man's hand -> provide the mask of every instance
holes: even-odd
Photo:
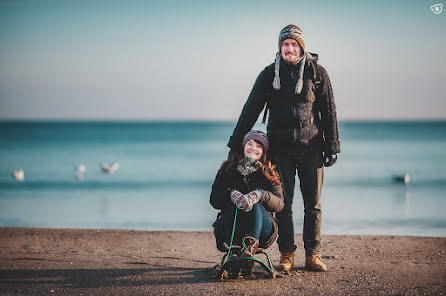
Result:
[[[324,165],[325,167],[329,167],[335,164],[337,160],[337,154],[326,154],[325,152],[324,157]]]

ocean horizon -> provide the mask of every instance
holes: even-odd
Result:
[[[102,228],[152,230],[212,230],[211,225],[218,212],[209,205],[209,195],[215,174],[228,153],[227,142],[235,125],[233,121],[144,121],[10,120],[1,120],[0,127],[0,226],[67,228]],[[341,146],[342,151],[335,166],[326,169],[322,197],[323,222],[322,232],[326,234],[378,234],[393,235],[446,236],[446,173],[443,169],[446,164],[446,120],[414,121],[370,121],[348,120],[339,122]],[[293,205],[295,230],[299,234],[302,228],[303,207],[297,183]],[[119,162],[119,168],[112,174],[104,173],[100,167],[101,163],[110,165],[114,162]],[[24,169],[24,181],[18,181],[11,176],[12,170]],[[394,182],[395,176],[410,175],[410,183]],[[86,169],[80,182],[75,168],[82,164]],[[267,125],[256,123],[255,128],[265,130]]]

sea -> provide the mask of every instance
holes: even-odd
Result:
[[[0,226],[28,227],[204,231],[210,231],[217,212],[209,203],[211,187],[219,166],[226,159],[228,151],[226,144],[236,122],[179,121],[175,122],[69,121],[0,121]],[[326,169],[322,193],[322,234],[376,234],[385,235],[446,236],[446,121],[406,121],[402,122],[364,121],[341,121],[339,125],[341,152],[335,165]],[[302,233],[303,207],[299,186],[296,186],[293,208],[296,233]],[[106,173],[101,168],[102,164],[110,165],[119,162],[119,168],[112,173]],[[24,170],[24,181],[13,179],[12,172],[20,169]],[[411,179],[407,184],[396,180],[405,175]],[[255,128],[265,130],[265,125],[257,123]],[[78,173],[80,165],[86,170]]]

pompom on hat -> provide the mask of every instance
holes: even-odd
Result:
[[[242,147],[244,147],[247,142],[252,139],[259,141],[262,145],[264,149],[264,151],[265,153],[268,149],[269,144],[267,135],[263,132],[259,130],[250,130],[244,137],[242,143]]]

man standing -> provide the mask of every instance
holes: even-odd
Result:
[[[287,271],[291,270],[294,262],[294,253],[296,249],[294,242],[294,232],[292,210],[296,170],[300,181],[300,187],[304,204],[304,217],[303,238],[306,257],[305,266],[306,270],[321,271],[327,270],[320,257],[321,205],[320,201],[324,166],[329,167],[336,162],[340,147],[335,105],[329,76],[324,68],[317,64],[318,56],[305,51],[304,37],[300,28],[290,24],[280,31],[278,49],[275,61],[260,73],[244,106],[228,145],[231,150],[240,149],[243,137],[253,126],[265,105],[264,122],[269,111],[267,130],[270,141],[270,149],[273,160],[277,166],[281,179],[284,192],[285,205],[282,211],[276,214],[279,224],[279,233],[278,242],[281,258],[277,269]]]

